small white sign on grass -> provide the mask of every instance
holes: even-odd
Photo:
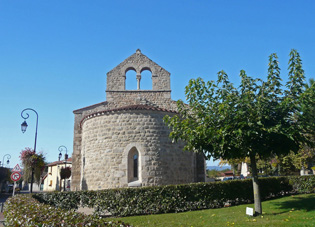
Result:
[[[250,216],[253,216],[254,212],[254,209],[249,207],[246,207],[246,214]]]

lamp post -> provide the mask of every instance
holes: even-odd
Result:
[[[29,114],[27,113],[25,111],[32,111],[36,114],[37,118],[36,119],[36,125],[35,136],[34,151],[36,154],[36,147],[37,137],[38,121],[38,114],[35,110],[30,108],[26,108],[21,112],[21,116],[24,120],[24,121],[21,125],[21,131],[24,133],[26,130],[28,125],[27,124],[26,119],[30,118],[29,117]],[[33,189],[34,171],[34,167],[32,163],[31,183],[31,188],[30,192],[32,193]],[[24,113],[25,112],[25,115],[25,116],[23,115]]]
[[[7,163],[8,165],[10,163],[9,159],[11,158],[11,155],[7,154],[6,153],[3,157],[2,166],[3,168],[5,163],[4,162],[5,157],[8,156],[7,159]],[[0,162],[0,167],[1,165],[1,160]]]
[[[65,165],[65,170],[66,168],[66,163],[68,158],[67,149],[65,146],[61,145],[61,147],[60,145],[58,149],[60,152],[58,156],[58,158],[59,162],[62,156],[62,153],[61,153],[64,149],[65,151],[65,163],[64,161]],[[66,178],[64,178],[64,192],[65,190]]]

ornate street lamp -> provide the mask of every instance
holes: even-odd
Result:
[[[28,124],[27,126],[26,119],[30,118],[29,117],[29,114],[25,112],[25,116],[23,115],[24,113],[24,111],[33,111],[36,115],[37,116],[36,121],[36,127],[35,136],[34,151],[36,154],[36,147],[37,137],[38,121],[38,114],[35,110],[30,108],[28,108],[24,109],[21,113],[21,117],[25,120],[21,125],[21,131],[24,133],[26,131]],[[31,181],[31,188],[30,192],[32,193],[33,189],[34,173],[34,166],[32,166]]]
[[[62,157],[62,153],[60,152],[58,156],[58,160],[59,162]]]
[[[5,163],[4,162],[5,157],[8,156],[7,159],[7,165],[11,162],[8,160],[12,157],[8,154],[5,154],[3,157],[2,166],[3,168]],[[1,160],[0,162],[0,167],[1,165]]]
[[[65,146],[61,145],[61,147],[60,145],[58,149],[60,152],[58,156],[58,158],[59,162],[62,156],[62,153],[61,152],[65,150],[66,154],[65,152],[65,163],[64,161],[65,165],[65,170],[66,168],[66,163],[68,158],[67,149]],[[65,190],[66,178],[64,178],[64,192]]]
[[[26,130],[28,126],[26,121],[24,121],[21,125],[21,131],[24,133]]]

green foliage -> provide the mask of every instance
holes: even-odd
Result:
[[[301,118],[303,118],[304,122],[308,123],[302,126],[305,128],[306,134],[312,142],[315,142],[315,134],[314,130],[315,126],[315,83],[314,79],[310,79],[308,84],[305,85],[306,89],[305,94],[305,98],[304,102],[301,103],[301,107],[302,111]],[[307,167],[310,164],[314,164],[315,162],[315,149],[312,145],[306,143],[301,146],[300,150],[296,156],[295,158],[295,162],[293,162],[298,164],[297,168]]]
[[[23,178],[25,182],[27,182],[31,179],[32,171],[34,172],[34,178],[35,182],[40,183],[40,178],[41,174],[44,169],[45,165],[45,158],[43,154],[41,153],[36,153],[33,149],[29,148],[25,148],[25,149],[21,151],[20,155],[20,159],[22,162],[24,174],[23,173]]]
[[[10,171],[8,168],[0,167],[0,183],[7,181],[11,180],[10,179],[11,172]],[[1,191],[1,187],[0,189]]]
[[[301,142],[309,141],[300,125],[307,125],[307,122],[302,122],[300,103],[305,103],[309,101],[309,95],[304,94],[304,72],[301,67],[301,61],[298,53],[293,49],[290,54],[289,71],[289,80],[286,85],[287,89],[283,89],[281,82],[280,73],[276,54],[270,55],[268,74],[266,83],[259,79],[254,79],[248,76],[243,69],[240,73],[241,83],[237,89],[229,80],[227,74],[223,71],[219,72],[217,82],[213,81],[205,82],[200,78],[190,80],[185,92],[188,106],[182,100],[178,101],[178,109],[179,115],[171,117],[165,116],[165,122],[173,129],[170,135],[174,140],[183,139],[186,143],[185,149],[204,153],[208,158],[213,157],[216,159],[222,158],[228,160],[234,158],[243,158],[258,154],[260,158],[264,157],[268,157],[272,154],[288,154],[291,150],[297,151]],[[292,116],[296,116],[295,120]]]
[[[314,193],[315,191],[315,177],[314,175],[310,175],[308,176],[298,176],[288,177],[290,185],[292,185],[293,189],[298,193]]]
[[[218,170],[214,169],[210,170],[207,170],[207,175],[211,178],[219,177],[222,175],[220,174],[230,170],[229,168],[225,168],[227,169]]]
[[[62,167],[60,171],[60,175],[61,179],[68,179],[71,175],[71,168],[69,167],[62,168],[64,167]]]
[[[314,79],[310,79],[308,84],[305,85],[306,89],[305,94],[305,98],[304,102],[301,103],[302,114],[301,117],[303,117],[304,121],[309,123],[305,125],[306,131],[312,138],[314,141],[315,139],[314,129],[315,127],[315,81]]]
[[[107,221],[97,216],[86,215],[79,213],[74,210],[66,210],[54,207],[40,203],[33,198],[27,195],[17,195],[10,198],[6,201],[4,210],[5,222],[5,226],[19,226],[23,227],[34,226],[51,227],[56,226],[94,226],[130,226],[119,221]]]
[[[263,159],[259,159],[257,162],[257,168],[261,171],[263,171],[264,175],[271,175],[269,176],[278,175],[294,175],[299,174],[301,169],[304,167],[304,168],[308,168],[310,163],[311,164],[315,162],[315,157],[314,148],[311,148],[305,145],[301,147],[301,149],[296,153],[295,153],[291,151],[288,155],[273,156],[269,158]]]
[[[68,210],[73,209],[77,209],[78,207],[81,195],[81,193],[67,192],[51,192],[49,193],[38,193],[33,195],[33,197],[37,199],[39,202],[43,202],[49,205],[52,205],[59,208]]]
[[[299,169],[295,166],[297,166],[296,159],[297,154],[291,151],[288,155],[273,156],[264,160],[259,160],[257,164],[258,168],[266,174],[264,175],[295,175],[300,173]]]
[[[40,193],[32,195],[37,199],[42,202],[62,208],[69,209],[75,209],[79,205],[95,208],[97,214],[104,214],[109,212],[114,216],[124,216],[180,212],[203,209],[223,207],[226,202],[233,204],[239,204],[253,202],[253,194],[248,192],[253,191],[253,186],[251,180],[234,180],[230,181],[211,183],[199,183],[180,185],[174,185],[154,187],[133,188],[111,189],[96,191],[62,192],[52,193]],[[260,178],[259,180],[261,187],[261,195],[263,199],[267,199],[290,193],[293,189],[292,185],[288,181],[292,178],[284,177],[271,177],[269,178]],[[293,178],[297,183],[299,181]]]
[[[190,80],[185,92],[188,105],[179,99],[177,105],[179,114],[172,117],[165,116],[164,120],[172,130],[170,136],[174,141],[181,140],[186,141],[185,149],[202,153],[208,158],[229,160],[250,157],[253,180],[256,212],[261,213],[259,186],[257,180],[256,156],[262,159],[277,155],[287,155],[290,151],[297,152],[302,144],[313,146],[315,141],[311,141],[307,133],[314,135],[315,125],[310,123],[307,117],[308,105],[313,105],[315,101],[311,96],[315,90],[315,85],[305,93],[304,72],[299,54],[294,49],[290,53],[289,68],[289,79],[285,86],[281,85],[280,69],[278,65],[278,58],[276,54],[272,54],[269,58],[268,76],[266,81],[249,77],[244,70],[240,71],[241,82],[239,87],[235,87],[229,80],[228,75],[223,71],[219,71],[217,81],[210,81],[206,82],[201,78]]]

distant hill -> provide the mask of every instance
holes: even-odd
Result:
[[[221,166],[223,167],[219,166],[207,166],[207,170],[216,170],[220,171],[226,169],[231,169],[231,166],[227,166],[229,165],[225,166]]]

